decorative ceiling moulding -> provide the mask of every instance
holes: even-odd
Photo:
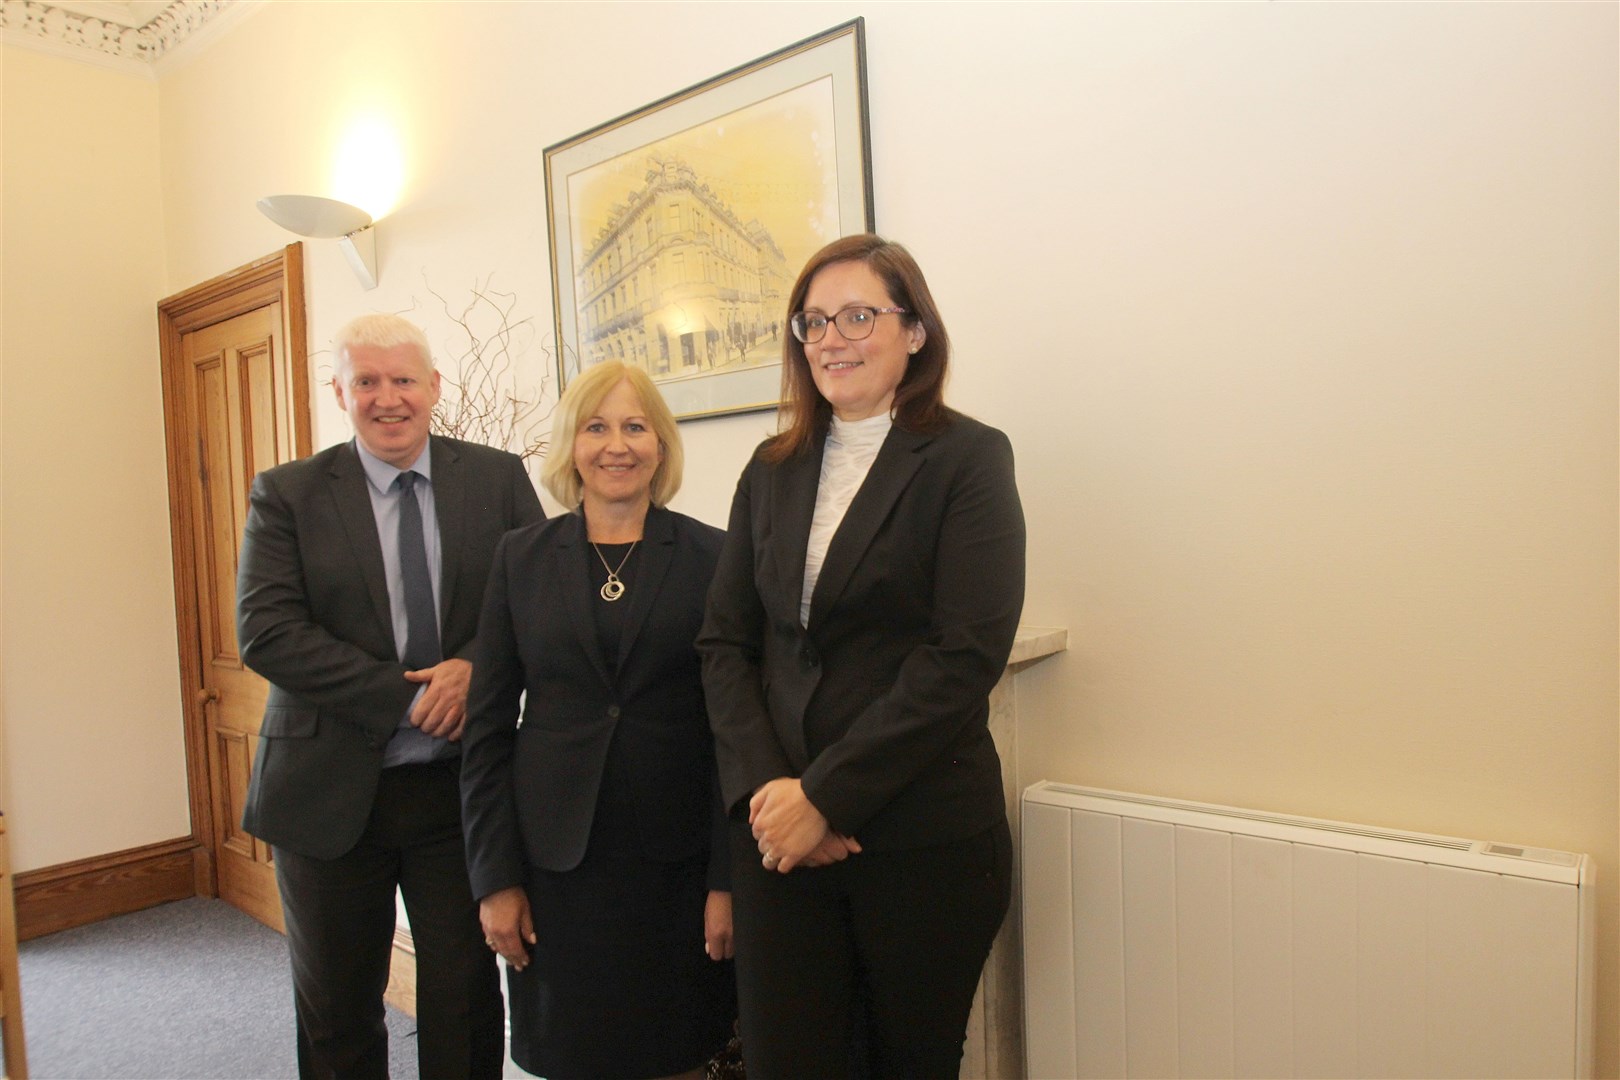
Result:
[[[176,61],[194,54],[228,27],[264,5],[267,0],[115,0],[53,4],[31,0],[0,0],[0,42],[151,79]]]

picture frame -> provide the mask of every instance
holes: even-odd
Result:
[[[786,301],[799,270],[814,252],[838,237],[874,229],[864,19],[856,18],[699,83],[544,149],[559,391],[583,368],[613,357],[647,369],[679,420],[774,409],[779,403],[783,335],[788,334]]]

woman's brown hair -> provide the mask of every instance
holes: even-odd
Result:
[[[864,263],[884,283],[892,305],[906,309],[905,324],[923,326],[924,344],[909,360],[893,401],[894,422],[904,430],[920,433],[936,432],[948,424],[952,413],[942,402],[948,368],[949,338],[921,269],[905,247],[873,234],[858,234],[834,241],[812,256],[795,282],[788,301],[788,318],[800,311],[814,276],[829,265],[850,262]],[[803,345],[790,333],[784,335],[782,375],[783,429],[761,453],[768,462],[779,463],[809,448],[830,427],[831,406],[816,388]]]

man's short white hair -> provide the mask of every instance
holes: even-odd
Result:
[[[398,315],[383,313],[374,313],[358,316],[342,326],[333,337],[336,376],[341,379],[347,370],[349,349],[355,346],[365,346],[385,349],[403,345],[414,345],[430,372],[434,367],[431,348],[425,334],[419,327]]]

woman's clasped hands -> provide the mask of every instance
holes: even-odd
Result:
[[[780,776],[760,786],[749,801],[749,822],[766,870],[786,873],[798,866],[819,867],[841,861],[862,850],[858,840],[833,831],[827,820],[804,794],[800,779]]]

